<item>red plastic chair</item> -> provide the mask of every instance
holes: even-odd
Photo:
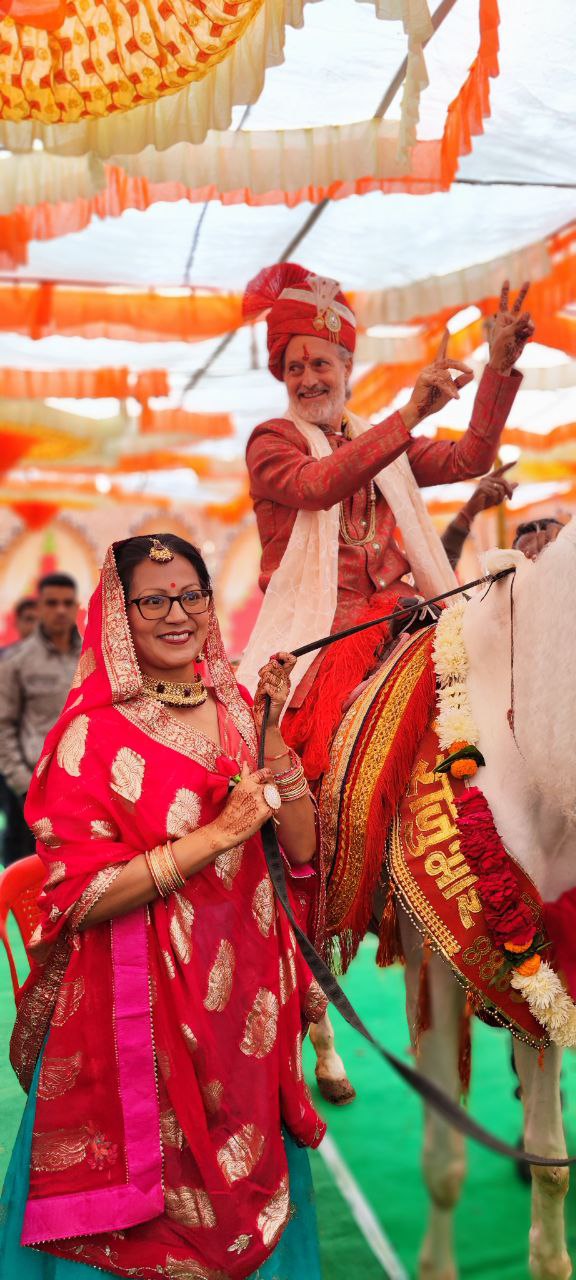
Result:
[[[20,989],[16,967],[7,931],[7,919],[11,911],[16,921],[28,955],[28,947],[39,920],[37,900],[45,874],[45,868],[40,858],[35,854],[14,862],[0,874],[0,939],[6,950],[15,998]]]

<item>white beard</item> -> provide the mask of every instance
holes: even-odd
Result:
[[[289,402],[292,412],[312,425],[329,426],[341,421],[344,411],[345,403],[340,394],[334,391],[318,399],[314,398],[299,397],[295,395],[289,397]]]

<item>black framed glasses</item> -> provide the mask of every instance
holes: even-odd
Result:
[[[177,601],[186,615],[192,617],[205,613],[209,607],[211,599],[211,592],[193,590],[189,590],[177,595],[172,595],[157,593],[151,593],[129,600],[128,604],[135,604],[144,620],[150,620],[167,618],[175,601]]]

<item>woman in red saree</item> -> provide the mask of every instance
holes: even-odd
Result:
[[[293,907],[315,932],[320,926],[320,897],[314,863],[316,837],[313,805],[298,781],[298,761],[288,760],[277,722],[289,685],[277,662],[264,669],[256,709],[265,691],[273,697],[266,749],[271,771],[256,771],[256,725],[245,694],[239,689],[223,649],[206,568],[196,548],[169,535],[131,539],[110,548],[91,607],[80,665],[62,717],[47,738],[29,795],[27,814],[46,868],[35,965],[21,997],[11,1048],[11,1059],[24,1088],[36,1087],[28,1191],[20,1242],[69,1261],[61,1275],[101,1269],[120,1276],[199,1280],[263,1276],[290,1217],[290,1170],[295,1147],[316,1146],[325,1132],[302,1077],[302,1026],[323,1013],[323,997],[300,954],[287,918],[275,902],[258,831],[280,800],[278,833],[288,865]],[[204,682],[194,666],[202,656]]]

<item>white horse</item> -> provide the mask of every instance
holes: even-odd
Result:
[[[503,842],[531,878],[545,901],[555,900],[563,891],[576,885],[576,760],[574,750],[576,715],[575,647],[572,629],[576,599],[576,517],[534,563],[515,552],[492,552],[490,570],[514,562],[514,736],[506,719],[511,702],[511,638],[510,577],[471,597],[464,614],[464,637],[469,663],[467,685],[473,716],[479,732],[479,746],[486,763],[475,779],[488,801]],[[428,1226],[420,1256],[419,1280],[455,1280],[457,1270],[453,1247],[452,1220],[465,1172],[464,1139],[431,1110],[426,1109],[423,1167],[431,1202]],[[524,1148],[539,1155],[563,1157],[566,1153],[560,1099],[561,1051],[553,1045],[546,1049],[540,1066],[537,1051],[515,1037],[514,1050],[524,1110]],[[456,1100],[461,1092],[458,1071],[458,1033],[465,995],[446,960],[435,954],[429,964],[432,1026],[418,1038],[418,1067]],[[573,1273],[565,1242],[564,1205],[569,1176],[566,1167],[532,1167],[532,1224],[530,1234],[530,1273],[534,1280],[565,1280]],[[400,927],[406,962],[407,1017],[414,1046],[423,937],[401,910]],[[341,1082],[347,1073],[335,1050],[331,1025],[324,1021],[312,1033],[325,1092],[331,1080]]]

